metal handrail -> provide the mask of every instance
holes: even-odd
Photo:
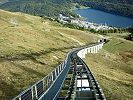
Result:
[[[37,89],[38,88],[37,85],[38,84],[41,82],[43,82],[42,86],[44,89],[44,90],[43,94],[47,93],[49,89],[54,83],[59,76],[66,66],[68,58],[69,55],[73,52],[77,52],[77,56],[78,54],[81,50],[87,49],[85,48],[89,48],[103,44],[103,42],[98,43],[94,44],[88,46],[75,49],[69,52],[65,58],[66,59],[62,62],[64,63],[62,63],[58,66],[49,74],[42,79],[37,82],[33,85],[24,91],[14,98],[13,99],[13,100],[17,100],[17,99],[21,100],[25,100],[21,98],[24,97],[22,98],[26,98],[26,96],[32,97],[29,99],[34,100],[34,97],[36,99],[40,99],[41,97],[42,96],[38,96]],[[26,93],[29,92],[29,96],[28,94],[24,94]],[[54,72],[55,74],[56,75],[53,74]],[[55,78],[56,79],[53,78],[54,76]],[[47,84],[44,84],[45,83]],[[29,91],[30,90],[32,91]]]

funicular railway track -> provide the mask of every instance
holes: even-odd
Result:
[[[23,92],[13,99],[14,100],[55,100],[106,100],[101,88],[97,81],[94,77],[90,70],[83,60],[82,58],[85,58],[85,54],[90,53],[97,53],[99,49],[101,49],[104,43],[102,42],[100,42],[95,44],[80,48],[78,48],[69,52],[66,57],[62,64],[61,64],[56,68],[49,74],[41,80]]]
[[[100,86],[96,80],[88,67],[85,63],[81,58],[77,56],[77,52],[73,54],[71,58],[71,66],[68,73],[65,81],[67,82],[65,84],[64,82],[64,87],[62,87],[62,90],[61,90],[57,100],[105,100],[105,97],[102,91]],[[65,92],[65,94],[62,93]]]

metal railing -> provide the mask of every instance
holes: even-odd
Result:
[[[104,43],[100,43],[93,45],[80,48],[70,51],[67,55],[64,61],[58,66],[49,74],[42,79],[37,82],[33,85],[21,93],[12,100],[40,100],[44,94],[48,92],[49,88],[53,85],[56,80],[60,75],[62,71],[63,71],[66,66],[68,60],[68,56],[71,55],[72,52],[79,51],[78,53],[82,50],[88,48],[86,47],[91,47],[103,44]],[[87,53],[85,52],[84,52],[85,54]]]
[[[19,100],[17,99],[22,100],[32,100],[41,98],[42,95],[47,92],[50,87],[51,85],[52,87],[52,85],[56,80],[64,68],[65,66],[65,61],[57,67],[49,74],[42,79],[37,82],[32,86],[27,89],[14,98],[13,100]]]

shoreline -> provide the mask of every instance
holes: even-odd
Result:
[[[58,19],[60,22],[74,24],[72,25],[76,25],[83,28],[88,29],[88,28],[93,29],[97,31],[102,30],[111,30],[115,28],[116,27],[112,27],[108,25],[104,24],[99,24],[95,23],[85,20],[78,19],[76,18],[77,19],[73,18],[72,19],[69,17],[63,16],[61,13],[60,16]],[[69,19],[69,23],[68,21]]]
[[[80,10],[85,10],[89,8],[92,9],[105,13],[106,13],[116,16],[126,18],[125,20],[129,20],[127,19],[132,20],[133,20],[133,18],[125,16],[119,15],[112,13],[107,12],[100,10],[89,7],[82,7],[81,9],[79,8],[72,10],[80,17],[78,18],[80,18],[84,20],[89,22],[94,23],[93,21],[88,21],[88,18],[86,17],[84,17],[76,12],[77,9],[77,11]],[[133,26],[132,24],[130,25],[124,26],[120,26],[108,25],[106,26],[110,26],[120,28],[126,28],[132,26]],[[99,23],[94,22],[97,24],[99,24]],[[100,23],[100,24],[104,24],[105,23]],[[75,10],[76,11],[74,11],[74,10]]]
[[[90,9],[88,8],[100,11],[111,14],[118,16],[120,16],[133,19],[133,16],[126,16],[119,14],[118,14],[111,12],[99,9],[89,7],[81,6],[79,7],[81,8],[76,8],[76,7],[71,9],[71,11],[77,10]]]
[[[76,8],[75,6],[69,10],[71,10],[72,11],[77,10],[88,9],[92,7],[90,7],[80,6],[80,8]]]

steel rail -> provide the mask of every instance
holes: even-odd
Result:
[[[42,79],[37,82],[32,86],[27,89],[14,98],[13,100],[49,100],[70,100],[68,99],[82,100],[83,98],[85,99],[86,97],[82,97],[82,99],[79,97],[75,97],[77,96],[73,93],[77,93],[76,90],[77,89],[76,85],[79,78],[77,77],[79,77],[77,73],[79,73],[77,70],[77,66],[79,62],[84,66],[83,69],[86,73],[88,81],[90,81],[90,84],[92,84],[92,87],[91,87],[93,90],[95,95],[95,99],[100,100],[104,100],[106,99],[99,84],[98,83],[95,79],[95,78],[88,67],[83,60],[82,57],[84,58],[86,52],[95,53],[103,46],[103,42],[98,42],[98,43],[83,47],[75,49],[69,52],[66,57],[64,61],[58,66],[49,74]],[[68,76],[71,70],[72,75],[70,85],[67,93],[65,97],[60,97],[60,93],[64,84],[65,80],[70,79],[66,77]],[[81,79],[83,79],[82,76]],[[85,88],[84,86],[83,88]]]

